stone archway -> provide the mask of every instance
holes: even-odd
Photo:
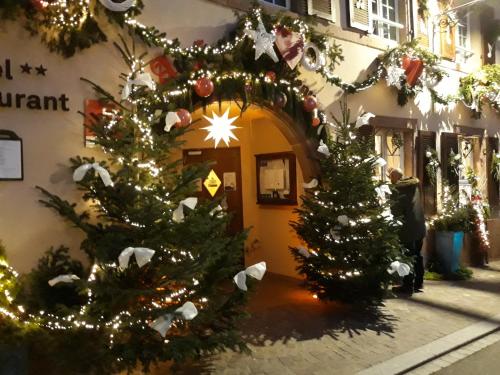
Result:
[[[317,178],[320,174],[319,163],[317,157],[315,156],[318,143],[318,141],[314,139],[308,138],[304,130],[300,125],[296,124],[293,120],[287,113],[268,107],[260,106],[259,109],[265,114],[264,118],[271,117],[275,119],[274,124],[291,145],[292,149],[296,156],[303,173],[304,179],[308,181],[313,178]]]
[[[272,117],[274,125],[287,140],[296,156],[303,173],[304,179],[308,181],[312,179],[320,177],[320,169],[317,155],[318,140],[308,137],[301,125],[296,123],[286,112],[267,106],[252,104],[242,113],[249,112],[260,112],[261,116],[256,115],[254,121],[259,121],[259,116],[263,121],[267,121]],[[201,112],[205,113],[208,109],[198,105],[193,112],[193,120],[200,116]],[[227,101],[218,107],[222,108],[227,103],[231,104]]]
[[[251,229],[246,245],[245,264],[250,265],[260,261],[266,261],[270,272],[297,277],[296,264],[289,250],[289,246],[299,246],[303,244],[290,226],[289,222],[297,220],[296,208],[300,207],[300,197],[304,192],[303,183],[319,177],[319,166],[316,149],[319,141],[307,137],[305,129],[282,111],[264,106],[250,105],[242,114],[234,102],[224,102],[211,104],[205,108],[199,108],[193,112],[193,125],[188,133],[184,149],[201,155],[211,154],[214,146],[213,141],[205,142],[206,131],[202,129],[209,123],[202,116],[212,117],[212,110],[220,117],[229,107],[231,117],[239,116],[234,125],[240,127],[234,131],[239,140],[231,140],[229,147],[238,148],[240,153],[241,167],[241,178],[242,212],[244,227]],[[294,152],[296,161],[296,169],[297,203],[280,205],[258,203],[257,194],[257,179],[256,156],[264,154],[282,153],[283,152]],[[217,149],[227,148],[222,142]],[[219,176],[222,181],[224,176]]]

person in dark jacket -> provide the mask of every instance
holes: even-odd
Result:
[[[400,169],[396,168],[389,171],[389,176],[392,184],[396,191],[393,198],[392,212],[394,216],[401,220],[402,224],[399,235],[403,246],[409,250],[409,255],[414,257],[414,273],[404,277],[403,281],[403,285],[399,290],[405,293],[411,294],[415,291],[420,291],[423,287],[424,269],[423,258],[421,254],[421,250],[426,233],[425,219],[419,191],[419,180],[413,177],[403,178],[403,174]]]

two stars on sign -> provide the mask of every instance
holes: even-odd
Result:
[[[20,65],[22,73],[29,74],[31,74],[31,70],[34,68],[27,63],[26,63],[22,65]],[[42,64],[38,67],[34,67],[37,75],[41,75],[45,76],[47,70]]]

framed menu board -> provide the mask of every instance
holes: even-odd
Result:
[[[290,152],[255,155],[257,168],[257,204],[282,205],[297,205],[296,164],[295,155]]]
[[[14,132],[6,130],[0,130],[0,180],[9,181],[23,180],[23,146],[22,141]]]

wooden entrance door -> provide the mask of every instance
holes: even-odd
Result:
[[[242,196],[240,147],[233,148],[209,149],[188,149],[183,151],[183,161],[184,165],[207,162],[211,162],[211,168],[215,173],[221,182],[220,186],[213,197],[202,183],[200,192],[198,196],[202,199],[210,199],[218,198],[224,195],[228,213],[233,216],[228,229],[228,234],[235,234],[243,230],[243,211]]]

